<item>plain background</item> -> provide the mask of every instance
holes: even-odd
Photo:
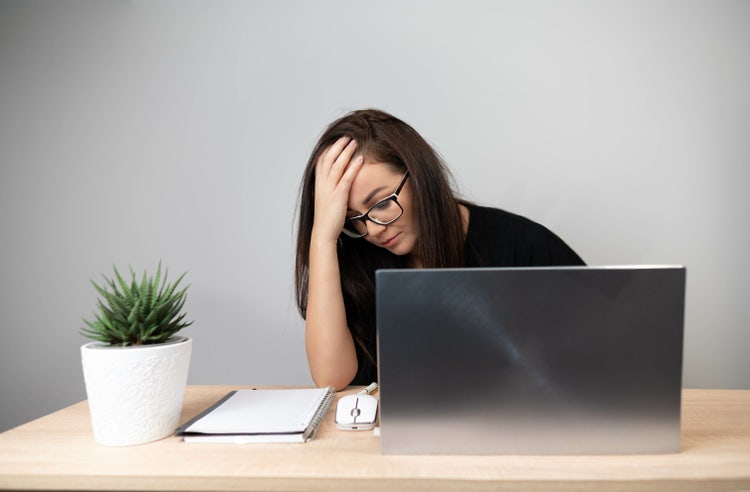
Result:
[[[688,268],[684,386],[699,388],[750,388],[750,334],[747,296],[750,281],[747,183],[750,176],[750,2],[717,0],[539,1],[335,1],[63,2],[13,1],[0,2],[0,331],[0,431],[85,398],[79,354],[81,318],[91,316],[97,296],[88,282],[117,267],[153,271],[161,258],[173,277],[188,271],[188,314],[196,323],[184,332],[195,339],[189,384],[311,384],[304,350],[302,321],[297,313],[293,293],[293,257],[299,181],[309,153],[326,124],[353,109],[372,106],[394,113],[415,127],[442,154],[454,172],[458,189],[466,198],[526,215],[557,232],[590,264],[685,264]]]

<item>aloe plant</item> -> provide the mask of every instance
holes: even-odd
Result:
[[[101,297],[98,301],[98,310],[93,321],[83,320],[86,325],[80,333],[88,338],[114,346],[133,346],[162,343],[193,322],[184,322],[185,314],[181,312],[184,306],[188,286],[177,291],[178,286],[186,274],[184,273],[173,283],[167,283],[167,271],[161,279],[161,262],[154,277],[147,277],[145,270],[141,282],[137,281],[135,272],[130,267],[131,279],[129,285],[114,266],[114,279],[103,275],[104,281],[101,285],[91,280],[92,284]]]

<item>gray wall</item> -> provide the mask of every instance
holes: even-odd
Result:
[[[416,127],[446,157],[466,198],[527,215],[555,230],[591,264],[680,263],[688,266],[684,386],[750,389],[750,370],[747,295],[750,278],[747,187],[750,142],[750,3],[745,1],[331,1],[264,1],[238,2],[0,2],[0,303],[0,431],[85,398],[79,355],[81,318],[92,314],[96,297],[88,281],[116,266],[153,269],[161,258],[174,276],[186,270],[191,287],[187,307],[196,324],[185,332],[195,338],[190,384],[310,384],[303,344],[303,325],[294,307],[292,276],[295,210],[299,179],[309,152],[326,123],[352,109],[372,106],[391,111]]]

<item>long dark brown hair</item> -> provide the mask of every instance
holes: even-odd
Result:
[[[301,182],[295,273],[297,305],[302,317],[306,317],[308,293],[309,254],[314,212],[315,164],[321,153],[343,136],[348,136],[357,141],[357,153],[392,166],[396,172],[409,171],[409,180],[414,198],[412,204],[418,225],[417,256],[421,259],[423,268],[442,268],[457,267],[463,264],[464,235],[458,203],[451,186],[452,178],[447,167],[437,152],[409,125],[397,118],[380,110],[366,109],[352,112],[330,124],[323,133],[310,156]],[[354,339],[361,370],[363,357],[374,363],[375,313],[375,270],[383,268],[406,268],[410,266],[408,257],[395,255],[362,239],[353,239],[341,233],[338,249],[338,258],[347,322]]]

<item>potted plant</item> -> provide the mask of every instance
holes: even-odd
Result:
[[[98,311],[92,321],[83,320],[86,326],[80,332],[95,341],[81,346],[83,372],[95,439],[100,444],[118,446],[139,444],[163,438],[174,432],[179,422],[191,353],[192,339],[175,335],[193,322],[186,322],[183,311],[187,288],[178,288],[184,273],[173,283],[168,283],[166,270],[163,279],[160,262],[155,277],[148,277],[145,271],[139,283],[131,267],[131,279],[127,283],[114,266],[114,279],[103,275],[104,283],[91,282],[101,297],[98,301]]]

